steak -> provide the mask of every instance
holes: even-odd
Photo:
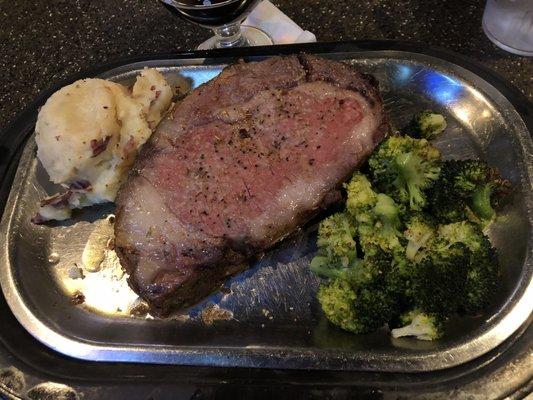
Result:
[[[170,309],[192,304],[219,287],[226,277],[246,268],[250,261],[294,231],[323,208],[338,200],[342,184],[367,157],[388,130],[377,82],[372,76],[363,74],[350,65],[306,55],[269,58],[262,62],[238,63],[223,70],[219,76],[194,90],[175,107],[144,146],[118,196],[115,228],[117,253],[128,275],[131,287],[147,301],[156,314],[165,315]]]

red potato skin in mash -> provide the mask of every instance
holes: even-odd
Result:
[[[114,201],[119,187],[123,183],[140,147],[151,135],[172,102],[174,91],[160,72],[152,68],[145,68],[138,75],[131,90],[117,83],[97,78],[91,78],[79,80],[56,91],[39,111],[35,131],[35,138],[37,146],[37,155],[52,182],[64,186],[66,191],[45,199],[32,221],[39,224],[52,220],[63,220],[71,218],[71,209],[86,207],[95,204]]]

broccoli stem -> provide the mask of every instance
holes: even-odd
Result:
[[[495,212],[491,204],[491,198],[493,190],[493,186],[491,183],[487,183],[475,191],[472,196],[472,208],[475,214],[479,217],[484,220],[491,220],[495,214]]]
[[[411,209],[418,210],[425,204],[424,196],[420,188],[422,178],[420,170],[421,170],[422,159],[416,155],[410,152],[406,153],[403,153],[397,156],[395,160],[400,173],[400,180],[406,185],[409,196]]]
[[[352,269],[358,265],[360,261],[359,259],[355,259],[349,264],[345,266],[332,265],[331,260],[327,257],[318,255],[313,258],[310,263],[310,270],[317,275],[321,277],[326,278],[332,279],[345,277],[348,271]]]
[[[406,257],[410,260],[415,260],[417,254],[421,247],[425,245],[430,238],[432,237],[432,232],[428,232],[426,233],[415,240],[409,240],[409,241],[406,248]]]
[[[393,337],[396,338],[414,336],[420,340],[432,341],[434,339],[432,335],[431,329],[424,325],[419,324],[418,321],[414,321],[414,323],[408,325],[401,328],[396,328],[391,331]]]
[[[411,321],[405,326],[400,328],[392,329],[391,333],[394,338],[397,338],[409,336],[414,336],[416,339],[430,341],[438,339],[442,334],[440,325],[434,316],[431,316],[416,310],[415,312],[410,313]]]
[[[322,266],[314,266],[310,265],[310,270],[317,275],[324,278],[334,279],[343,277],[345,274],[345,270],[341,269],[330,268]]]
[[[331,278],[331,279],[339,277],[342,275],[340,268],[333,268],[329,265],[330,261],[328,257],[322,256],[315,256],[312,260],[310,264],[310,270],[319,276],[326,278]]]
[[[408,181],[407,186],[408,190],[410,199],[410,208],[414,210],[420,210],[421,206],[425,204],[425,201],[424,196],[418,185]]]
[[[398,230],[399,225],[400,227],[399,213],[398,209],[393,199],[388,196],[381,193],[377,195],[377,201],[374,210],[375,213],[378,217],[381,222],[384,236],[394,235],[395,236],[401,236],[400,232]]]

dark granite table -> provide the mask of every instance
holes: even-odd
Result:
[[[4,126],[40,92],[61,78],[80,70],[121,56],[191,49],[211,35],[207,30],[179,20],[170,14],[154,0],[54,0],[40,1],[8,0],[0,2],[0,127]],[[300,1],[276,0],[275,3],[301,26],[315,33],[319,41],[362,39],[387,39],[410,40],[444,47],[474,58],[507,78],[533,100],[533,60],[504,52],[492,44],[483,33],[481,23],[484,2],[480,0],[409,0],[403,1],[383,0],[350,1],[314,0]]]

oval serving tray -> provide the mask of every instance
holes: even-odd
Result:
[[[307,265],[314,252],[315,226],[308,227],[270,252],[258,263],[226,283],[226,290],[214,294],[186,312],[164,320],[131,316],[126,312],[135,302],[135,296],[125,285],[124,277],[112,257],[100,272],[83,271],[84,279],[72,272],[81,264],[81,254],[91,233],[98,232],[106,216],[113,212],[113,206],[94,207],[77,214],[73,220],[53,226],[34,226],[29,220],[38,208],[38,199],[53,190],[36,158],[33,137],[26,142],[4,212],[1,228],[0,278],[3,292],[12,311],[21,324],[39,341],[61,353],[84,360],[224,366],[411,372],[443,369],[470,361],[501,344],[526,321],[533,308],[533,295],[531,251],[533,146],[528,128],[529,105],[515,106],[495,87],[480,76],[449,61],[415,52],[386,50],[315,51],[309,46],[309,52],[353,63],[378,78],[392,124],[403,127],[414,112],[424,108],[432,108],[446,115],[450,128],[436,141],[446,157],[463,158],[480,156],[501,170],[503,176],[511,181],[515,190],[488,234],[499,251],[503,270],[502,291],[494,294],[494,304],[483,316],[450,321],[448,337],[436,342],[421,342],[410,339],[392,340],[386,329],[367,335],[353,335],[339,331],[325,323],[314,296],[319,281],[308,271]],[[195,87],[215,76],[223,66],[238,59],[239,53],[230,52],[206,59],[199,53],[174,58],[169,56],[119,64],[100,72],[98,76],[128,85],[144,66],[156,67],[184,87]],[[214,304],[232,313],[232,318],[208,325],[202,318],[202,311]],[[257,49],[249,61],[288,50]],[[73,306],[71,296],[77,289],[85,295],[84,305]],[[52,252],[59,255],[59,263],[48,262]]]

